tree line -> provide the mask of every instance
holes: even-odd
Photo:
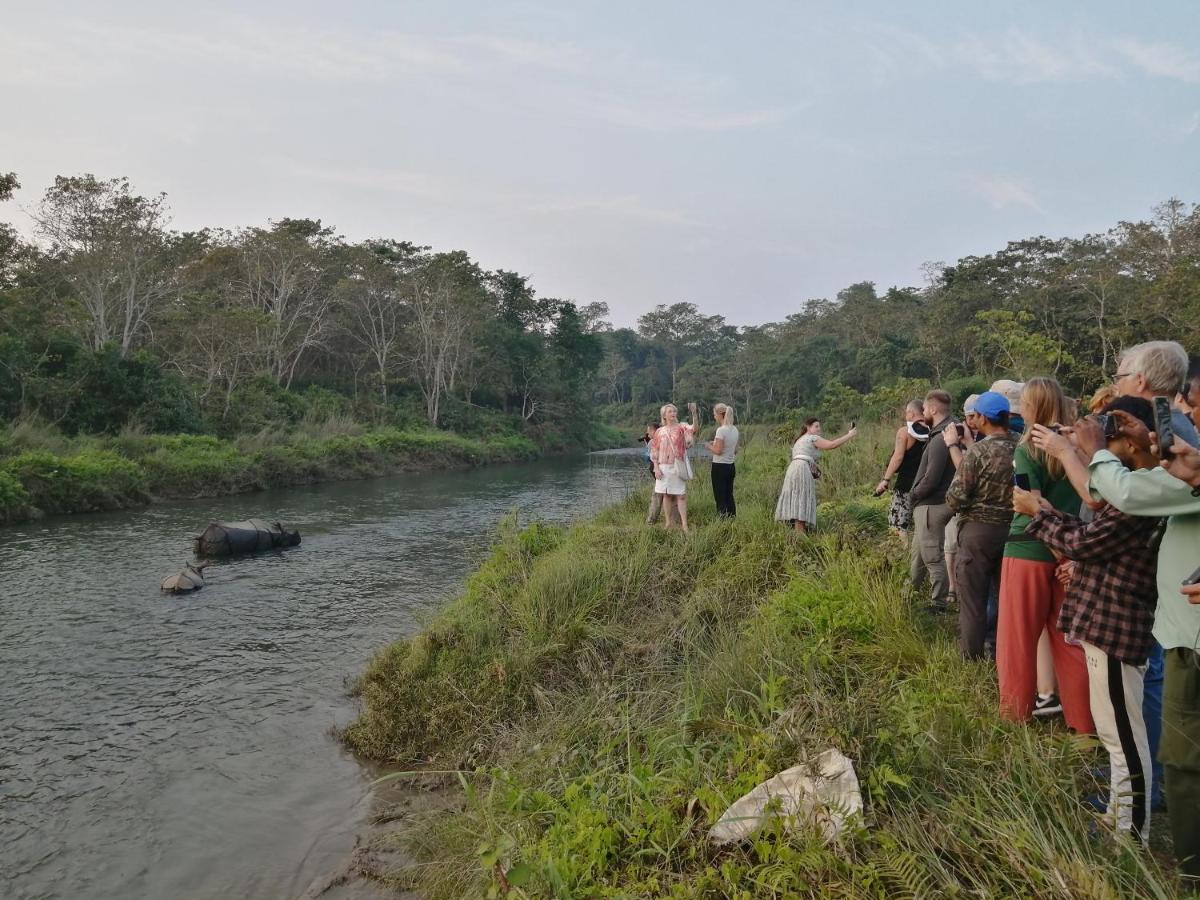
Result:
[[[598,412],[614,421],[638,421],[666,400],[728,401],[744,416],[770,420],[920,383],[1051,374],[1079,392],[1111,375],[1120,347],[1151,337],[1169,337],[1200,348],[1200,207],[1169,199],[1145,221],[1119,223],[1101,235],[1017,240],[996,253],[926,266],[926,285],[878,291],[870,281],[851,285],[831,299],[810,299],[782,322],[738,327],[687,302],[662,303],[640,317],[635,328],[612,328],[605,302],[584,304],[537,296],[527,276],[504,270],[486,271],[464,251],[437,252],[411,241],[386,238],[349,242],[318,220],[288,219],[237,229],[172,230],[166,196],[141,196],[126,178],[58,177],[30,212],[35,230],[31,240],[0,224],[0,418],[37,416],[70,432],[114,431],[133,422],[150,430],[234,433],[291,419],[314,407],[340,410],[368,422],[412,418],[457,430],[509,427],[536,437],[584,428]],[[0,199],[10,199],[18,178],[0,175]]]

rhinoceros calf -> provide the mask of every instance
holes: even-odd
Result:
[[[205,582],[202,573],[205,566],[196,567],[188,563],[180,573],[165,578],[161,584],[162,591],[175,594],[184,593],[195,591],[205,586]]]

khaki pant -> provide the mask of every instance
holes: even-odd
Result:
[[[946,527],[953,515],[948,506],[943,504],[917,506],[913,509],[914,529],[910,575],[914,590],[920,590],[927,578],[929,584],[932,604],[943,607],[947,601],[949,587],[944,555],[944,539]]]

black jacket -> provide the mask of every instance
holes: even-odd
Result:
[[[949,457],[949,450],[942,436],[942,431],[958,422],[951,416],[947,416],[944,420],[933,427],[910,493],[912,507],[944,504],[946,493],[955,475],[955,468]]]

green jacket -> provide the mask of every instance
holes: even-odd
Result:
[[[1181,583],[1200,565],[1200,497],[1193,495],[1191,487],[1162,469],[1130,471],[1109,450],[1099,450],[1089,465],[1092,498],[1105,500],[1124,513],[1143,516],[1169,516],[1159,550],[1157,569],[1158,602],[1153,635],[1165,649],[1182,647],[1194,650],[1200,645],[1200,604],[1192,604],[1180,592]],[[1143,548],[1131,547],[1128,552],[1142,552]]]

